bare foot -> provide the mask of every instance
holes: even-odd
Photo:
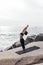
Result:
[[[22,50],[25,51],[25,49]]]

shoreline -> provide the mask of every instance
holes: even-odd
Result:
[[[25,47],[26,49],[24,53],[22,50],[22,48],[19,41],[18,41],[15,43],[10,47],[6,49],[2,52],[1,50],[0,55],[0,65],[32,65],[39,64],[43,63],[43,34],[38,34],[40,35],[35,36],[37,35],[30,36],[29,35],[25,41]],[[22,53],[21,54],[21,52],[22,52]]]

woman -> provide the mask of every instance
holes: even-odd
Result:
[[[25,50],[24,39],[23,37],[25,33],[26,36],[28,33],[27,31],[26,31],[28,27],[28,24],[22,31],[20,34],[20,42],[24,52]]]

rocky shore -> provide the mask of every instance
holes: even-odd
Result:
[[[25,41],[25,45],[26,45],[32,42],[43,41],[43,34],[42,33],[37,35],[28,36]],[[6,49],[7,50],[9,50],[15,48],[22,46],[21,45],[19,41],[16,41],[13,45]]]
[[[20,44],[20,42],[17,42],[11,46],[10,48],[7,48],[5,51],[2,52],[0,52],[0,65],[43,65],[43,34],[38,34],[38,35],[29,36],[26,38],[25,43],[26,44],[25,47],[26,47],[26,51],[25,52],[22,51],[22,48]],[[18,54],[22,52],[22,54]],[[12,47],[14,45],[14,47]],[[17,44],[17,43],[19,43]],[[19,45],[20,45],[20,46]],[[12,47],[12,48],[11,47]]]

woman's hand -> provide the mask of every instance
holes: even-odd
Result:
[[[27,25],[27,29],[29,26],[30,25]]]
[[[28,24],[22,31],[23,35],[24,34],[29,26]]]

